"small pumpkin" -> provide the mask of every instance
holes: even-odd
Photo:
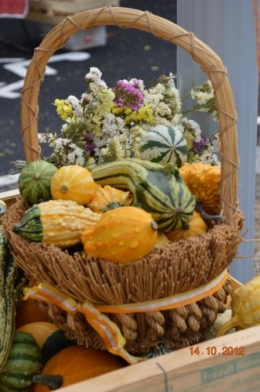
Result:
[[[84,250],[87,255],[91,257],[97,257],[116,262],[127,263],[140,259],[150,253],[157,241],[157,224],[153,219],[151,214],[137,207],[129,206],[125,206],[104,212],[99,221],[94,227],[86,229],[82,235],[82,242],[84,245]]]
[[[29,204],[34,204],[40,201],[46,201],[51,199],[51,188],[50,190],[51,183],[51,179],[55,172],[58,170],[56,166],[46,161],[42,160],[37,160],[30,163],[23,168],[19,177],[18,181],[18,185],[20,193]]]
[[[63,378],[62,388],[103,374],[122,368],[127,365],[120,357],[112,355],[107,351],[96,350],[92,348],[86,348],[85,346],[73,345],[62,350],[51,358],[45,365],[42,371],[41,379],[43,380],[44,375],[61,375]],[[50,390],[46,385],[35,384],[29,392],[49,392]]]
[[[44,313],[40,308],[37,301],[33,299],[29,299],[21,302],[17,308],[16,317],[15,316],[16,323],[15,321],[16,329],[17,329],[23,326],[24,325],[36,322],[41,322],[41,321],[45,322],[48,321],[47,317]]]
[[[94,181],[91,172],[86,168],[76,164],[75,165],[61,166],[57,171],[52,177],[51,182],[51,195],[54,200],[71,200],[75,202],[80,205],[84,205],[88,204],[91,199],[94,195],[96,190],[99,186]]]
[[[123,191],[107,185],[103,187],[99,187],[96,191],[93,197],[88,204],[88,206],[92,211],[97,212],[104,212],[108,210],[112,209],[126,205],[130,205],[132,202],[131,192],[127,191]]]
[[[231,307],[232,311],[232,315],[231,319],[224,323],[217,332],[216,337],[222,336],[223,335],[233,328],[239,329],[243,329],[258,325],[260,325],[260,275],[251,280],[235,290],[232,295]]]
[[[170,241],[177,241],[183,239],[188,239],[186,238],[197,236],[206,232],[207,232],[208,228],[207,225],[198,212],[194,211],[193,214],[192,218],[189,223],[187,229],[179,229],[166,233],[167,236]]]
[[[17,329],[17,331],[19,331],[29,333],[33,336],[41,350],[43,346],[46,341],[51,334],[60,329],[52,323],[50,322],[44,322],[38,321],[40,322],[34,322],[27,324],[24,325]]]

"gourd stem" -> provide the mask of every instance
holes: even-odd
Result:
[[[216,336],[217,337],[223,336],[226,333],[231,329],[239,326],[238,319],[235,315],[234,317],[233,317],[221,326],[219,330],[217,331]]]
[[[222,221],[226,219],[225,218],[223,215],[212,215],[208,214],[204,211],[202,203],[198,202],[197,203],[195,209],[201,216],[203,219],[208,220]]]
[[[64,381],[64,380],[63,376],[57,375],[39,374],[37,374],[33,376],[33,382],[37,384],[40,384],[45,385],[51,390],[55,390],[61,387]]]

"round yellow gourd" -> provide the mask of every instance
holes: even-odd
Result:
[[[106,260],[124,263],[128,263],[145,257],[153,248],[157,241],[157,224],[153,219],[151,214],[137,207],[131,206],[123,206],[106,212],[102,215],[98,223],[94,226],[85,230],[82,236],[82,242],[84,245],[84,251],[88,256],[106,259]]]
[[[76,164],[74,165],[64,166],[60,167],[52,177],[51,182],[51,195],[54,200],[69,200],[74,201],[80,205],[84,205],[88,204],[91,199],[94,195],[99,185],[94,182],[91,172],[86,168]]]

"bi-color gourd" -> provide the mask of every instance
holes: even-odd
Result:
[[[21,222],[17,223],[13,228],[14,232],[20,235],[27,240],[38,242],[44,242],[48,244],[52,244],[58,247],[63,248],[71,247],[80,243],[80,238],[83,231],[88,227],[94,225],[99,221],[101,214],[96,213],[89,209],[77,204],[76,202],[67,200],[49,200],[49,201],[33,205],[33,206],[26,210],[22,218]]]

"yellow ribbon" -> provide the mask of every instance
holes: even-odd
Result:
[[[196,289],[180,294],[161,299],[133,304],[111,305],[95,305],[87,300],[82,303],[78,302],[49,283],[40,283],[36,286],[24,288],[24,300],[31,298],[56,305],[70,314],[75,314],[79,312],[85,315],[86,320],[101,337],[108,351],[115,355],[118,355],[125,359],[129,364],[133,364],[145,360],[147,357],[135,357],[128,353],[124,348],[126,341],[117,325],[108,318],[103,312],[108,313],[126,313],[145,312],[172,309],[181,306],[196,302],[204,298],[217,291],[224,283],[229,275],[226,269],[216,278],[207,284]]]

